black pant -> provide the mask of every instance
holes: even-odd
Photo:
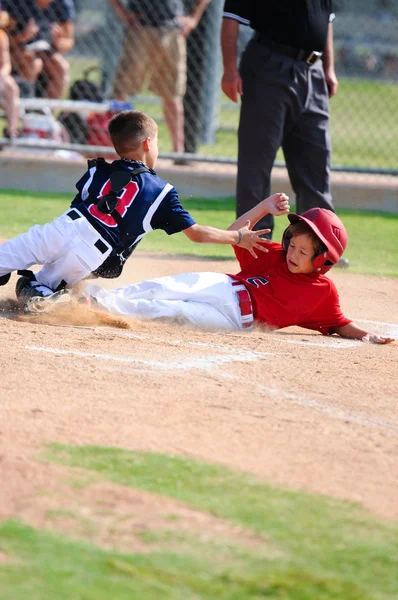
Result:
[[[271,171],[278,149],[282,146],[291,183],[296,196],[297,213],[301,213],[313,207],[320,207],[333,210],[330,188],[330,157],[331,149],[328,129],[329,119],[328,94],[321,60],[310,66],[304,61],[297,61],[261,45],[254,38],[249,43],[242,57],[240,68],[243,84],[243,91],[238,138],[237,217],[253,207],[270,194]],[[274,228],[273,215],[267,215],[256,225],[255,229]]]

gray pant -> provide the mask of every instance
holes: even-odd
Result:
[[[296,209],[299,214],[315,206],[333,210],[330,189],[330,159],[331,147],[328,129],[329,117],[328,94],[321,60],[311,66],[304,61],[297,61],[261,45],[253,38],[249,43],[242,57],[240,68],[243,84],[243,91],[238,138],[237,217],[253,207],[270,194],[270,184],[271,172],[278,149],[282,146],[291,183],[296,196]],[[256,225],[255,229],[274,228],[273,215],[267,215]]]

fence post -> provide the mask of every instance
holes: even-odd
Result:
[[[208,6],[197,27],[188,37],[187,42],[187,91],[184,97],[184,104],[185,122],[184,129],[185,139],[184,146],[185,152],[196,153],[199,142],[210,144],[214,142],[216,129],[216,113],[219,102],[220,86],[219,80],[220,70],[220,29],[223,6],[223,0],[212,0]]]
[[[106,74],[106,85],[105,94],[107,97],[112,93],[114,81],[114,77],[117,69],[121,52],[124,35],[124,26],[116,15],[111,6],[106,2],[105,7],[104,22],[106,25],[106,30],[107,34],[105,42],[100,49],[102,53],[103,67]]]

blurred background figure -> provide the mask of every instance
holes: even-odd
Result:
[[[10,36],[12,65],[16,73],[25,85],[24,95],[36,95],[51,98],[61,98],[68,88],[70,67],[63,54],[70,51],[74,45],[75,38],[74,25],[76,14],[73,0],[5,0],[5,5],[10,15],[10,25],[8,31]]]
[[[38,56],[34,46],[29,47],[31,43],[35,41],[39,33],[40,29],[38,22],[40,15],[40,10],[34,0],[3,0],[3,8],[8,12],[10,19],[7,31],[9,36],[12,67],[16,74],[26,83],[23,95],[33,95],[34,85],[43,66],[43,60]]]
[[[49,48],[38,53],[43,62],[43,66],[36,89],[36,95],[51,98],[62,98],[68,89],[70,78],[70,66],[63,54],[71,51],[75,42],[75,28],[76,12],[73,0],[37,0],[37,4],[41,11],[38,24],[40,28],[38,36],[38,41],[47,43]]]
[[[394,80],[396,81],[398,78],[398,55],[394,55],[389,53],[382,56],[383,66],[383,74],[386,79],[391,81]]]
[[[394,21],[394,0],[377,0],[376,5],[376,13],[378,18],[383,21]]]
[[[4,29],[8,25],[9,19],[8,13],[2,10],[1,1],[0,4],[0,104],[5,111],[6,121],[6,128],[4,134],[11,139],[17,136],[18,132],[19,110],[19,88],[11,73],[12,68],[11,63],[8,37]]]
[[[122,52],[114,82],[113,97],[124,101],[127,96],[138,94],[146,82],[149,90],[162,99],[164,118],[171,135],[173,152],[184,153],[184,112],[183,99],[186,89],[186,39],[190,32],[197,27],[202,15],[210,0],[196,0],[189,15],[185,13],[183,0],[130,0],[126,5],[120,0],[108,0],[110,4],[125,27],[125,34]]]

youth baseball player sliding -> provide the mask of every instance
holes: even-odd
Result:
[[[315,208],[300,215],[293,214],[287,215],[291,223],[284,232],[281,244],[263,240],[265,252],[259,253],[258,257],[242,248],[233,247],[241,269],[236,275],[216,273],[187,273],[154,279],[108,291],[92,284],[85,284],[86,291],[100,307],[116,314],[137,316],[152,319],[167,317],[185,321],[200,327],[235,330],[250,329],[255,321],[276,329],[294,325],[318,331],[325,335],[336,333],[341,336],[381,344],[393,342],[393,338],[377,336],[361,329],[343,315],[335,286],[325,273],[336,264],[346,248],[347,236],[343,223],[333,212],[325,209]],[[235,231],[248,221],[253,225],[269,212],[276,217],[289,212],[288,196],[278,193],[264,200],[233,223],[229,229]]]
[[[6,285],[12,271],[17,270],[23,275],[17,282],[16,293],[27,313],[46,310],[52,303],[64,300],[66,286],[72,285],[94,274],[98,277],[117,277],[121,273],[124,263],[145,235],[155,229],[161,229],[170,234],[182,231],[191,241],[200,243],[235,244],[247,249],[250,253],[263,249],[260,236],[268,230],[254,232],[244,223],[237,230],[226,231],[198,224],[182,206],[175,188],[157,176],[154,170],[158,155],[158,130],[155,121],[144,113],[129,110],[119,113],[110,120],[108,127],[112,142],[120,159],[110,164],[100,157],[89,162],[89,169],[76,184],[78,192],[69,209],[52,222],[42,226],[36,225],[27,232],[0,245],[0,285]],[[36,274],[25,270],[34,264],[44,265]]]

